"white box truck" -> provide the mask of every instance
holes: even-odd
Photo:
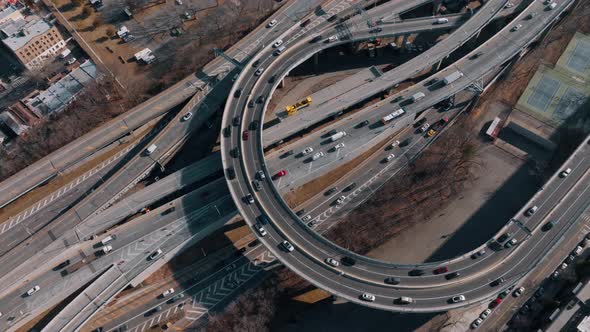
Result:
[[[443,80],[445,85],[447,85],[452,83],[462,77],[463,77],[463,73],[459,71],[456,71],[446,76]]]
[[[413,95],[412,96],[411,98],[412,102],[415,102],[425,97],[425,94],[422,92],[418,92]]]
[[[438,24],[445,24],[449,22],[448,18],[438,18],[435,23]]]
[[[157,146],[154,144],[150,145],[145,151],[145,154],[149,156],[150,155],[157,149]]]
[[[330,142],[333,142],[347,135],[347,133],[343,131],[341,131],[334,134],[329,138]]]

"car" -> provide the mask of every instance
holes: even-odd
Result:
[[[257,69],[255,73],[255,76],[260,76],[264,70],[264,69],[265,68],[261,67]]]
[[[312,160],[316,160],[320,158],[325,156],[324,152],[320,152],[322,151],[316,153],[312,156]]]
[[[368,293],[364,293],[361,295],[361,299],[368,302],[371,302],[375,301],[375,295]]]
[[[519,297],[524,293],[525,289],[524,287],[520,287],[518,288],[513,292],[513,296],[515,297]]]
[[[258,120],[254,120],[250,123],[249,128],[251,130],[258,130],[259,126],[259,122]]]
[[[305,214],[306,210],[306,208],[305,210],[304,208],[296,212],[296,214],[297,216],[301,216]]]
[[[302,28],[308,25],[311,21],[311,19],[308,19],[304,21],[300,24],[300,28],[301,26]]]
[[[503,300],[500,298],[496,298],[495,300],[490,303],[489,308],[491,309],[495,308],[500,304],[501,304]]]
[[[286,170],[282,170],[278,172],[277,172],[274,177],[277,178],[279,178],[284,176],[288,173],[287,172]]]
[[[252,65],[253,67],[257,67],[260,63],[260,60],[257,60],[253,62]]]
[[[327,40],[328,43],[334,42],[339,40],[338,36],[334,35],[332,36],[330,36]]]
[[[496,280],[492,281],[491,286],[497,286],[501,285],[505,281],[503,277],[499,277],[501,278],[495,279]]]
[[[265,215],[264,214],[259,216],[258,215],[257,219],[260,224],[265,225],[269,224],[270,221],[269,218]]]
[[[535,298],[539,298],[543,296],[545,292],[545,289],[542,287],[541,287],[535,292],[534,296]]]
[[[165,297],[174,293],[175,292],[174,288],[169,288],[169,289],[165,291],[162,293],[162,297]]]
[[[268,83],[272,83],[271,84],[275,82],[276,80],[276,75],[271,76],[268,80]],[[280,49],[279,50],[275,53],[279,53]]]
[[[277,40],[273,43],[272,47],[275,48],[276,48],[283,44],[283,42],[280,38],[279,40]]]
[[[486,251],[483,248],[481,249],[473,254],[472,254],[471,258],[474,259],[476,259],[484,255]]]
[[[395,285],[399,284],[401,282],[400,278],[396,277],[389,277],[385,279],[384,282],[388,284]]]
[[[70,260],[69,259],[59,264],[55,267],[54,266],[53,271],[56,271],[61,269],[69,265],[70,264]]]
[[[560,174],[559,176],[563,178],[567,177],[571,172],[571,168],[566,168],[568,169],[563,170]]]
[[[457,303],[464,302],[466,299],[464,295],[458,295],[451,298],[452,303]]]
[[[227,177],[230,179],[235,179],[236,173],[235,175],[235,171],[233,167],[231,167],[226,169]]]
[[[415,269],[408,272],[408,275],[411,276],[415,277],[424,275],[426,273],[423,270],[419,269]]]
[[[564,263],[561,264],[560,267],[561,270],[565,270],[568,266],[568,264],[564,262]]]
[[[307,215],[301,218],[301,220],[305,222],[306,221],[310,220],[312,218],[311,215]]]
[[[313,152],[314,151],[312,147],[308,147],[306,148],[302,151],[302,155],[305,155]]]
[[[252,204],[254,203],[254,199],[252,195],[249,193],[245,196],[245,200],[246,200],[248,204]]]
[[[427,123],[425,123],[421,126],[419,130],[421,134],[422,133],[423,133],[427,131],[430,126],[430,124],[426,122]]]
[[[229,126],[223,129],[223,133],[225,137],[230,137],[231,135],[231,126]]]
[[[513,238],[507,242],[506,243],[504,246],[506,248],[510,248],[516,244],[517,242],[518,241],[514,238]]]
[[[578,256],[583,252],[583,248],[581,246],[577,246],[572,252],[573,255]]]
[[[428,129],[427,136],[430,137],[434,136],[437,132],[436,130],[432,129],[430,129],[429,131]]]
[[[361,128],[369,124],[369,121],[367,120],[365,120],[361,122],[357,125],[357,128]]]
[[[507,289],[503,291],[498,294],[498,298],[500,299],[504,299],[505,298],[510,294],[510,290],[508,289]]]
[[[289,252],[291,252],[295,249],[294,248],[288,241],[283,241],[282,244],[283,248]]]
[[[335,145],[333,149],[334,149],[334,151],[338,150],[345,147],[345,144],[344,143],[340,143],[336,145]]]
[[[400,145],[400,141],[399,140],[395,140],[394,142],[390,144],[390,148],[394,148]]]
[[[560,272],[559,274],[559,271],[554,271],[551,275],[551,279],[556,280],[559,276]]]
[[[382,28],[380,27],[376,27],[378,28],[375,28],[369,31],[371,33],[377,33],[382,32]]]
[[[537,13],[533,12],[529,14],[528,14],[526,18],[529,20],[534,18],[536,15],[536,14]]]
[[[505,233],[498,238],[497,241],[499,243],[501,243],[505,241],[511,236],[513,235],[509,232],[507,232]]]
[[[423,124],[428,120],[426,119],[428,118],[424,117],[422,118],[413,124],[413,127],[416,128],[420,127]]]
[[[278,22],[276,19],[274,19],[270,21],[267,25],[268,28],[271,28],[275,26]]]
[[[476,329],[482,324],[483,320],[481,318],[477,318],[477,319],[473,321],[471,325],[472,329]]]
[[[575,258],[575,256],[573,255],[569,255],[565,260],[566,263],[570,264],[574,262]]]
[[[514,4],[510,2],[507,2],[504,7],[505,8],[510,8],[514,6]]]
[[[488,308],[489,309],[486,309],[481,313],[479,317],[483,320],[484,320],[488,317],[492,310]]]
[[[530,311],[530,306],[527,304],[525,304],[519,311],[519,313],[523,315],[527,315]]]
[[[340,196],[335,202],[336,205],[341,205],[344,201],[346,197],[344,196]]]
[[[260,183],[261,182],[257,180],[253,180],[252,183],[255,190],[256,191],[260,191],[262,188]]]
[[[354,189],[355,187],[356,189],[357,184],[354,182],[352,183],[345,188],[344,191],[350,191]]]
[[[234,97],[237,98],[239,98],[241,95],[241,89],[237,89],[234,93]]]
[[[311,39],[310,43],[314,43],[320,41],[323,37],[320,35],[319,35],[315,36],[315,37]]]
[[[522,26],[522,24],[518,24],[514,26],[513,26],[511,30],[512,31],[514,32],[519,30]]]
[[[173,297],[169,300],[169,303],[173,303],[185,297],[186,296],[182,293],[180,293]]]
[[[248,104],[246,105],[250,108],[254,107],[254,102],[253,100],[249,100]]]
[[[150,316],[162,310],[162,307],[160,306],[156,306],[158,307],[155,307],[149,310],[145,313],[145,316]]]
[[[341,264],[338,261],[332,258],[326,258],[325,262],[330,265],[334,267],[337,267]]]
[[[35,286],[28,290],[26,294],[28,295],[26,296],[31,296],[40,290],[40,286],[39,285],[35,285]]]
[[[267,232],[263,226],[259,224],[255,224],[256,229],[257,231],[260,235],[261,236],[266,236],[267,234]]]
[[[263,170],[259,170],[256,174],[256,177],[260,180],[264,180],[265,178],[265,174]]]
[[[71,65],[75,63],[77,59],[74,57],[72,57],[68,59],[67,62],[68,65]],[[129,35],[127,36],[131,36],[133,35]]]
[[[432,272],[435,274],[442,274],[448,272],[448,268],[445,266],[437,268]]]
[[[546,232],[547,231],[548,231],[553,228],[553,227],[555,223],[555,220],[554,222],[553,220],[548,222],[542,226],[542,231]]]
[[[261,95],[257,98],[257,103],[262,104],[265,102],[265,96]]]
[[[235,116],[232,120],[233,127],[234,126],[238,126],[240,124],[241,118],[239,115],[237,116]]]
[[[336,192],[338,188],[337,187],[333,187],[329,189],[325,192],[326,197],[327,196],[328,196]]]
[[[446,274],[445,277],[448,281],[449,280],[456,278],[460,276],[460,273],[458,272],[451,272],[453,273]]]
[[[240,152],[239,147],[235,147],[231,152],[232,156],[235,158],[239,158],[240,156]]]
[[[534,213],[538,210],[538,206],[534,206],[530,208],[525,212],[525,215],[529,217],[533,215],[534,215]]]
[[[387,162],[388,162],[394,159],[395,155],[393,154],[391,154],[389,155],[385,158],[386,163]]]
[[[246,141],[249,139],[249,132],[245,130],[245,132],[244,130],[242,134],[242,138],[245,142]]]
[[[154,260],[155,259],[162,254],[162,250],[160,249],[158,249],[152,253],[149,257],[150,260]]]
[[[183,121],[185,121],[189,120],[192,116],[192,112],[187,112],[182,118]]]

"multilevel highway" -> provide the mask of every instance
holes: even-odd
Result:
[[[249,129],[253,120],[261,121],[267,104],[250,108],[246,107],[247,97],[254,98],[260,95],[268,96],[276,86],[267,83],[271,74],[279,78],[298,63],[300,57],[308,57],[312,55],[299,53],[296,45],[307,44],[309,39],[302,41],[284,40],[288,49],[279,56],[273,56],[270,47],[261,53],[261,67],[266,69],[259,75],[254,75],[255,68],[245,68],[234,86],[243,89],[242,98],[231,99],[226,105],[222,127],[230,127],[235,116],[241,115],[240,124],[230,137],[224,137],[222,141],[222,158],[225,169],[235,169],[236,179],[227,178],[230,190],[240,212],[251,226],[257,223],[264,214],[271,220],[266,226],[268,234],[259,238],[284,264],[314,284],[346,299],[378,308],[391,310],[428,312],[444,310],[489,299],[502,288],[489,285],[493,280],[503,277],[511,284],[517,281],[538,262],[557,239],[551,234],[556,234],[588,206],[586,171],[590,165],[587,146],[583,145],[567,164],[576,174],[564,179],[554,176],[529,203],[540,207],[535,215],[526,218],[522,214],[526,207],[506,227],[518,244],[511,248],[492,250],[488,247],[487,254],[476,260],[471,259],[472,252],[445,262],[410,265],[400,265],[377,261],[354,254],[327,241],[298,220],[279,195],[271,180],[263,181],[261,191],[255,192],[250,184],[259,170],[264,170],[267,180],[272,175],[266,169],[262,149],[263,143],[261,130],[257,130],[250,140],[242,140],[240,133]],[[427,96],[421,102],[404,106],[409,116],[465,88],[491,70],[513,58],[537,37],[571,2],[562,2],[552,10],[544,10],[545,5],[535,0],[512,23],[470,54],[437,75],[439,79],[458,69],[466,75],[455,83],[426,89],[418,84],[404,92],[409,95],[417,89],[423,90]],[[475,22],[470,34],[475,33],[503,8],[506,1],[489,1],[464,26]],[[557,216],[555,232],[550,233],[541,232],[539,226],[544,223],[549,212],[553,212]],[[457,48],[464,39],[455,32],[442,42],[448,48],[441,57]],[[331,266],[324,261],[328,258],[341,259],[346,256],[355,258],[354,266]],[[442,275],[432,275],[432,269],[445,265],[451,272],[459,272],[461,276],[448,280]],[[291,253],[283,249],[281,243],[286,239],[295,247]],[[387,277],[396,277],[400,279],[399,285],[391,285],[384,282]],[[571,204],[558,204],[567,195],[578,198]],[[401,296],[413,297],[414,303],[404,304],[397,301]],[[408,275],[415,269],[425,270],[426,275],[414,277]],[[365,301],[360,297],[364,293],[375,294],[375,301]],[[463,294],[467,300],[455,303],[450,298]],[[518,32],[510,30],[517,24],[523,25]],[[409,70],[401,78],[409,77],[416,72]],[[247,195],[253,195],[253,203],[248,202]],[[441,46],[437,51],[442,53],[445,48]],[[396,109],[393,104],[388,111]]]

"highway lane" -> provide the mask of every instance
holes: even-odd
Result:
[[[36,276],[21,283],[16,290],[4,295],[0,302],[0,312],[17,318],[9,323],[15,328],[15,323],[22,324],[37,313],[44,311],[48,307],[57,303],[88,282],[111,265],[116,264],[121,273],[126,275],[127,283],[156,261],[145,258],[159,247],[166,252],[192,237],[201,236],[199,229],[205,220],[207,225],[212,216],[216,216],[220,213],[233,212],[234,208],[221,181],[219,180],[186,195],[147,214],[141,216],[94,240],[82,242],[69,252],[74,254],[70,257],[61,257],[59,261],[54,261],[42,271],[38,268]],[[96,245],[102,238],[113,234],[117,236],[109,245],[113,246],[113,251],[93,262],[84,266],[77,271],[63,277],[57,272],[50,270],[66,258],[71,260],[73,264],[101,247]],[[18,296],[36,284],[41,285],[41,291],[31,298],[35,301],[24,300]],[[201,199],[207,191],[207,200]],[[211,204],[217,204],[216,210]],[[175,210],[169,210],[173,206]]]
[[[322,288],[326,288],[326,284],[331,284],[333,288],[343,290],[347,287],[352,290],[356,286],[358,289],[359,284],[355,284],[347,274],[346,283],[344,280],[340,280],[341,284],[334,284],[332,280],[325,275],[323,277],[321,270],[327,271],[326,274],[331,274],[330,268],[326,268],[321,262],[325,257],[329,257],[331,253],[326,251],[326,248],[322,249],[318,248],[316,244],[309,243],[309,240],[297,233],[301,226],[297,222],[293,222],[293,215],[291,211],[287,209],[286,214],[281,216],[280,213],[285,209],[284,202],[280,202],[274,203],[274,199],[275,193],[269,195],[266,189],[256,194],[257,198],[258,204],[272,204],[272,209],[268,206],[264,209],[266,214],[268,214],[273,222],[273,227],[271,232],[269,232],[273,239],[272,244],[266,243],[273,253],[277,254],[281,251],[273,246],[280,242],[280,238],[285,235],[285,226],[289,231],[289,238],[296,244],[297,250],[289,254],[281,256],[282,260],[291,268],[295,267],[291,263],[297,262],[296,272],[301,273],[303,269],[311,274],[305,275],[304,273],[304,277],[313,283],[320,284]],[[462,304],[454,305],[446,304],[441,302],[442,299],[440,297],[431,300],[438,300],[438,308],[433,306],[437,301],[433,301],[429,303],[424,298],[425,302],[419,301],[410,309],[405,310],[441,310],[441,308],[446,308],[459,306]],[[253,160],[255,164],[247,165],[249,168],[245,174],[243,174],[247,179],[253,175],[260,165],[261,164],[254,159],[250,154],[258,148],[261,150],[261,146],[256,147],[256,143],[252,143],[253,139],[247,143],[248,149],[241,149],[249,160]],[[245,205],[239,207],[248,222],[253,222],[255,216],[257,215],[255,207],[254,205]],[[230,180],[230,190],[236,201],[239,201],[241,195],[235,193],[234,190],[238,189],[244,194],[250,191],[249,185],[249,181],[245,181],[246,185],[246,188],[232,188],[232,184]],[[383,308],[395,308],[395,310],[404,310],[402,306],[391,305],[389,301],[385,302],[377,301],[381,303],[370,303],[371,306]],[[229,150],[227,143],[230,140],[225,140],[226,142],[222,146],[222,150],[224,154],[224,163],[233,162],[234,159],[225,156]],[[489,291],[485,290],[480,292],[480,297],[475,300],[482,300],[490,296]],[[274,227],[278,221],[281,221],[282,234],[276,233]],[[348,299],[359,303],[359,299],[347,292],[344,296]],[[538,33],[535,29],[530,29],[529,34],[536,34]],[[229,116],[227,113],[224,119],[224,123],[228,123]],[[240,169],[238,179],[241,181],[242,172]],[[445,294],[449,294],[449,289],[442,289]],[[316,264],[321,265],[317,269],[321,271],[314,270]],[[553,18],[546,13],[547,18],[545,20]],[[519,250],[511,250],[510,252],[523,252]],[[525,33],[523,33],[524,37],[521,34],[521,38],[525,38],[527,37]],[[345,253],[347,252],[340,248],[336,248]],[[370,287],[379,287],[379,286],[371,284]],[[417,308],[418,304],[419,304],[425,307]],[[260,81],[264,80],[264,75],[262,75]],[[313,267],[310,267],[306,264],[313,264]],[[333,246],[327,250],[334,250]],[[337,295],[343,295],[340,291]],[[241,182],[236,182],[238,186]],[[452,285],[447,287],[452,289]],[[305,226],[302,230],[306,231]],[[365,258],[363,263],[368,260]],[[493,257],[498,255],[489,255]],[[251,148],[253,144],[255,148]],[[309,260],[310,256],[313,260]],[[349,285],[345,285],[348,281]],[[333,290],[328,287],[331,292]],[[233,167],[236,167],[235,162]],[[558,11],[562,9],[562,6]],[[251,216],[249,218],[245,216]],[[482,281],[474,280],[478,282]]]

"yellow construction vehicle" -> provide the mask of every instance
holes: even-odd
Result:
[[[289,116],[290,116],[296,113],[299,109],[309,106],[312,102],[312,100],[310,96],[307,97],[307,98],[293,105],[290,105],[286,106],[286,110]]]

